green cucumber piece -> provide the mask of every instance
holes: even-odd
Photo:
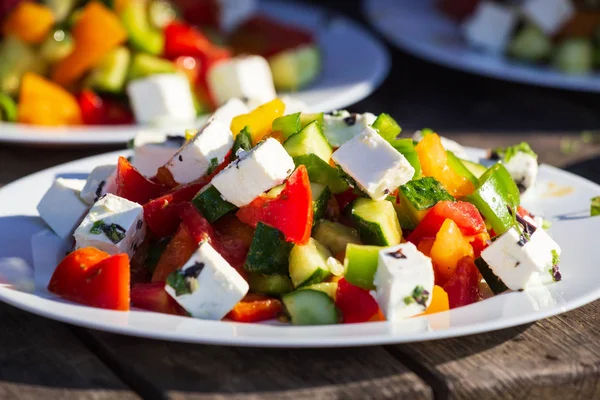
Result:
[[[461,159],[456,156],[452,151],[447,150],[446,152],[447,158],[447,162],[449,166],[453,171],[459,175],[468,179],[472,183],[476,186],[478,182],[478,178],[465,166]]]
[[[313,205],[313,222],[315,223],[324,217],[327,211],[328,203],[331,198],[332,194],[330,189],[326,185],[317,183],[310,182]]]
[[[475,260],[475,264],[484,279],[494,294],[499,294],[509,289],[500,278],[496,275],[493,272],[487,263],[480,257]]]
[[[336,222],[332,222],[327,220],[321,220],[315,227],[313,233],[314,238],[330,250],[335,255],[339,254],[347,250],[347,245],[351,243],[355,244],[359,244],[361,243],[359,235],[357,230],[351,228]]]
[[[553,63],[554,67],[563,72],[568,74],[579,75],[591,73],[593,66],[593,47],[590,40],[581,38],[570,38],[564,40],[558,44],[553,56]]]
[[[291,319],[292,324],[297,325],[320,325],[337,324],[340,320],[338,311],[332,298],[322,291],[310,290],[297,290],[297,291],[284,295],[282,300],[287,312]]]
[[[322,292],[326,294],[335,301],[337,292],[338,284],[337,282],[323,282],[319,283],[300,288],[299,290],[312,290]]]
[[[293,283],[296,288],[322,282],[332,275],[327,263],[327,259],[332,256],[331,252],[324,246],[311,237],[309,241],[306,245],[294,245],[289,256],[289,273]]]
[[[233,146],[232,150],[233,160],[237,159],[237,152],[241,149],[245,151],[249,151],[252,147],[252,138],[248,127],[244,127],[244,129],[236,135]]]
[[[469,160],[461,159],[462,164],[478,179],[486,172],[488,168],[483,165]]]
[[[287,275],[289,270],[288,269],[290,253],[294,246],[293,243],[286,242],[283,233],[278,230],[259,221],[257,225],[244,267],[247,272],[255,272],[270,275],[274,274]]]
[[[11,122],[15,122],[17,119],[18,111],[16,102],[12,98],[6,94],[0,92],[0,121]]]
[[[286,140],[291,136],[297,133],[302,129],[301,122],[301,113],[296,113],[277,118],[273,121],[272,126],[272,131],[281,133]]]
[[[385,140],[389,142],[396,139],[401,132],[401,128],[397,122],[387,113],[380,114],[372,125]]]
[[[44,40],[40,46],[39,51],[40,57],[46,62],[50,64],[54,64],[61,60],[70,54],[74,47],[74,42],[71,34],[60,29],[56,30]]]
[[[334,194],[345,192],[349,187],[347,183],[342,178],[339,173],[338,169],[332,166],[315,154],[306,154],[294,158],[294,162],[296,166],[305,165],[311,182],[319,183],[327,185]]]
[[[455,200],[435,178],[431,177],[425,177],[420,179],[410,181],[399,188],[398,197],[394,203],[395,210],[402,228],[412,230],[423,220],[429,209],[439,202],[446,200],[453,201]]]
[[[386,200],[378,201],[366,198],[357,198],[351,206],[351,215],[357,225],[362,243],[383,246],[391,246],[399,244],[402,238],[402,231],[393,204]]]
[[[164,45],[164,35],[162,31],[153,27],[150,22],[148,16],[148,0],[129,1],[120,16],[125,28],[128,33],[129,42],[134,49],[139,51],[158,56],[163,53]]]
[[[47,65],[38,55],[34,48],[23,42],[13,36],[6,36],[0,42],[0,92],[4,93],[10,96],[17,96],[22,78],[25,72],[33,72],[40,75],[44,75]]]
[[[314,121],[305,127],[298,133],[291,136],[284,142],[283,146],[290,156],[296,157],[308,154],[315,154],[327,163],[329,162],[333,151],[323,134],[321,126],[318,122]]]
[[[322,112],[320,113],[301,113],[300,120],[301,124],[301,128],[303,128],[313,121],[318,121],[323,127],[324,119],[324,113]]]
[[[399,152],[404,155],[407,160],[415,170],[415,175],[414,173],[413,179],[419,178],[421,175],[421,164],[412,139],[408,138],[409,139],[397,139],[390,141],[390,144]]]
[[[321,68],[321,60],[320,53],[317,46],[313,45],[304,45],[294,48],[285,50],[274,55],[268,58],[269,65],[273,76],[273,81],[277,90],[288,91],[295,91],[313,81],[318,74]]]
[[[516,33],[508,45],[507,50],[508,55],[514,58],[528,62],[536,62],[546,60],[550,55],[552,51],[552,39],[544,34],[543,31],[533,24],[527,24]]]
[[[280,296],[293,291],[294,289],[293,285],[289,277],[286,275],[272,274],[274,275],[265,275],[258,273],[250,273],[248,279],[249,286],[251,292],[264,294],[274,296]]]
[[[354,244],[347,244],[344,263],[346,270],[344,277],[349,283],[367,290],[375,290],[374,277],[378,267],[379,251],[385,247],[377,246],[370,246]]]
[[[192,203],[207,220],[211,224],[213,223],[225,215],[237,209],[237,207],[223,199],[220,192],[212,185],[207,185],[192,199]]]
[[[131,52],[125,47],[118,47],[105,56],[98,66],[91,71],[88,82],[91,87],[99,91],[114,93],[119,93],[123,91],[124,86],[128,73],[131,60]]]
[[[155,28],[163,30],[167,25],[175,20],[178,16],[178,11],[175,7],[170,1],[162,0],[151,0],[148,9],[148,16],[150,24]]]
[[[174,63],[165,59],[142,53],[138,53],[133,56],[128,74],[128,79],[133,80],[150,76],[156,74],[173,73],[177,73],[178,71]]]

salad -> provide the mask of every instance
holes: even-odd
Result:
[[[131,158],[119,157],[115,165],[98,165],[85,180],[56,178],[38,205],[39,214],[60,239],[69,242],[73,250],[57,265],[47,289],[66,299],[95,307],[128,311],[131,306],[152,311],[204,319],[255,322],[277,318],[298,325],[392,321],[451,309],[480,301],[486,284],[495,295],[510,290],[523,290],[560,280],[559,261],[561,249],[545,231],[545,222],[520,206],[521,194],[533,190],[538,172],[537,156],[526,143],[492,151],[486,159],[473,161],[459,144],[426,129],[410,137],[402,137],[400,127],[390,115],[340,111],[324,114],[286,113],[283,101],[276,99],[239,115],[240,100],[231,100],[217,110],[200,130],[187,133],[185,137],[161,135],[139,136],[133,141]]]
[[[467,42],[475,48],[494,53],[505,54],[512,59],[535,64],[548,64],[560,71],[569,74],[582,74],[589,73],[600,65],[600,2],[593,0],[510,0],[503,1],[473,0],[441,0],[440,5],[444,13],[460,22],[463,35]]]
[[[242,98],[253,107],[276,98],[276,91],[294,91],[312,82],[320,71],[320,54],[312,33],[257,13],[257,0],[197,0],[193,1],[137,0],[91,1],[59,0],[13,0],[0,7],[0,121],[49,126],[140,124],[161,125],[178,124],[193,126],[198,116],[208,114],[231,98]]]

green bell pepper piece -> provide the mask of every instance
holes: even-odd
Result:
[[[447,157],[447,162],[450,168],[456,173],[461,176],[466,178],[473,183],[474,187],[478,185],[478,179],[464,164],[453,152],[448,150],[446,151]]]
[[[377,118],[372,125],[373,128],[377,130],[380,135],[388,142],[396,139],[396,138],[401,132],[401,128],[397,122],[388,114],[382,112]]]
[[[373,282],[378,265],[379,251],[385,247],[365,245],[361,245],[349,243],[346,248],[345,258],[344,263],[346,271],[344,277],[349,283],[367,290],[374,290],[375,286]]]
[[[320,183],[328,186],[333,193],[336,194],[341,193],[349,189],[348,185],[341,177],[337,169],[323,160],[315,154],[308,154],[294,157],[294,162],[297,168],[300,165],[305,165],[311,182]]]
[[[390,141],[390,144],[399,152],[404,155],[407,160],[415,170],[415,173],[412,179],[416,179],[421,177],[421,166],[419,158],[417,153],[415,147],[413,140],[409,138],[405,139],[395,139]]]
[[[272,131],[276,132],[280,132],[283,136],[286,139],[293,135],[301,130],[301,113],[296,113],[277,118],[273,121],[272,126]]]

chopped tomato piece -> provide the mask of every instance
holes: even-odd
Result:
[[[74,251],[67,255],[56,268],[52,276],[48,286],[49,291],[58,294],[65,293],[75,286],[77,282],[81,280],[85,274],[87,270],[106,258],[111,256],[107,253],[92,247],[86,247]]]
[[[257,322],[276,318],[284,310],[280,300],[252,293],[245,296],[244,299],[237,303],[232,310],[228,313],[227,317],[238,322]]]
[[[162,313],[176,315],[187,316],[187,312],[164,290],[165,282],[157,282],[155,283],[140,283],[133,286],[131,290],[131,302],[133,306],[146,310]]]
[[[136,168],[132,166],[126,158],[121,156],[118,161],[116,181],[117,186],[116,195],[137,203],[143,204],[161,195],[164,191],[164,187],[144,177]]]
[[[180,268],[186,263],[196,250],[198,247],[198,243],[191,234],[185,224],[181,223],[177,231],[163,252],[157,264],[152,278],[152,282],[164,282],[170,273]]]
[[[434,266],[435,272],[436,282],[445,283],[453,274],[459,261],[464,257],[474,255],[473,249],[470,244],[468,239],[462,233],[454,221],[448,218],[443,224],[437,234],[430,253],[431,258]]]
[[[259,221],[280,230],[284,235],[287,241],[302,245],[307,243],[310,237],[313,219],[313,212],[311,190],[308,174],[305,166],[301,165],[288,179],[285,187],[278,197],[274,199],[263,197],[258,198],[248,205],[241,208],[237,213],[238,218],[243,222],[255,228]]]
[[[370,320],[379,313],[379,306],[368,290],[363,289],[349,283],[344,279],[340,279],[338,283],[335,302],[342,314],[342,319],[344,323],[353,323],[366,322]]]
[[[182,56],[200,57],[209,49],[213,46],[209,39],[200,31],[192,26],[180,21],[174,21],[167,25],[164,30],[165,37],[164,56],[171,59]]]
[[[178,213],[183,223],[187,228],[189,232],[196,242],[197,243],[204,241],[212,242],[217,237],[213,227],[210,224],[196,208],[190,202],[183,202],[178,207]]]
[[[353,191],[355,190],[351,188],[347,190],[334,196],[338,203],[339,210],[342,211],[357,198],[360,197]]]
[[[254,230],[250,227],[242,222],[234,215],[226,215],[214,223],[214,228],[225,258],[230,264],[244,275],[243,267],[254,235]]]
[[[104,120],[104,116],[103,103],[101,98],[97,94],[90,90],[83,90],[78,97],[79,105],[81,109],[81,114],[84,124],[89,125],[99,125],[103,124]]]
[[[464,257],[459,261],[454,273],[448,281],[443,287],[448,295],[450,309],[455,308],[474,303],[480,298],[479,287],[480,275],[472,257]]]

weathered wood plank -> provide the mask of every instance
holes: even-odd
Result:
[[[92,399],[96,400],[117,398],[124,399],[134,399],[139,397],[127,387],[91,352],[74,336],[67,326],[16,309],[0,302],[0,399]]]
[[[556,399],[564,400],[600,398],[600,341],[600,300],[574,311],[529,325],[474,336],[407,345],[388,347],[392,353],[418,364],[422,374],[440,398],[473,399]]]
[[[134,388],[136,379],[141,388],[151,385],[166,397],[174,399],[201,399],[206,398],[249,399],[394,398],[431,399],[431,392],[428,386],[399,362],[379,347],[348,349],[261,349],[209,346],[162,342],[90,331],[85,331],[98,350],[103,352],[110,365],[129,374],[127,381]]]

